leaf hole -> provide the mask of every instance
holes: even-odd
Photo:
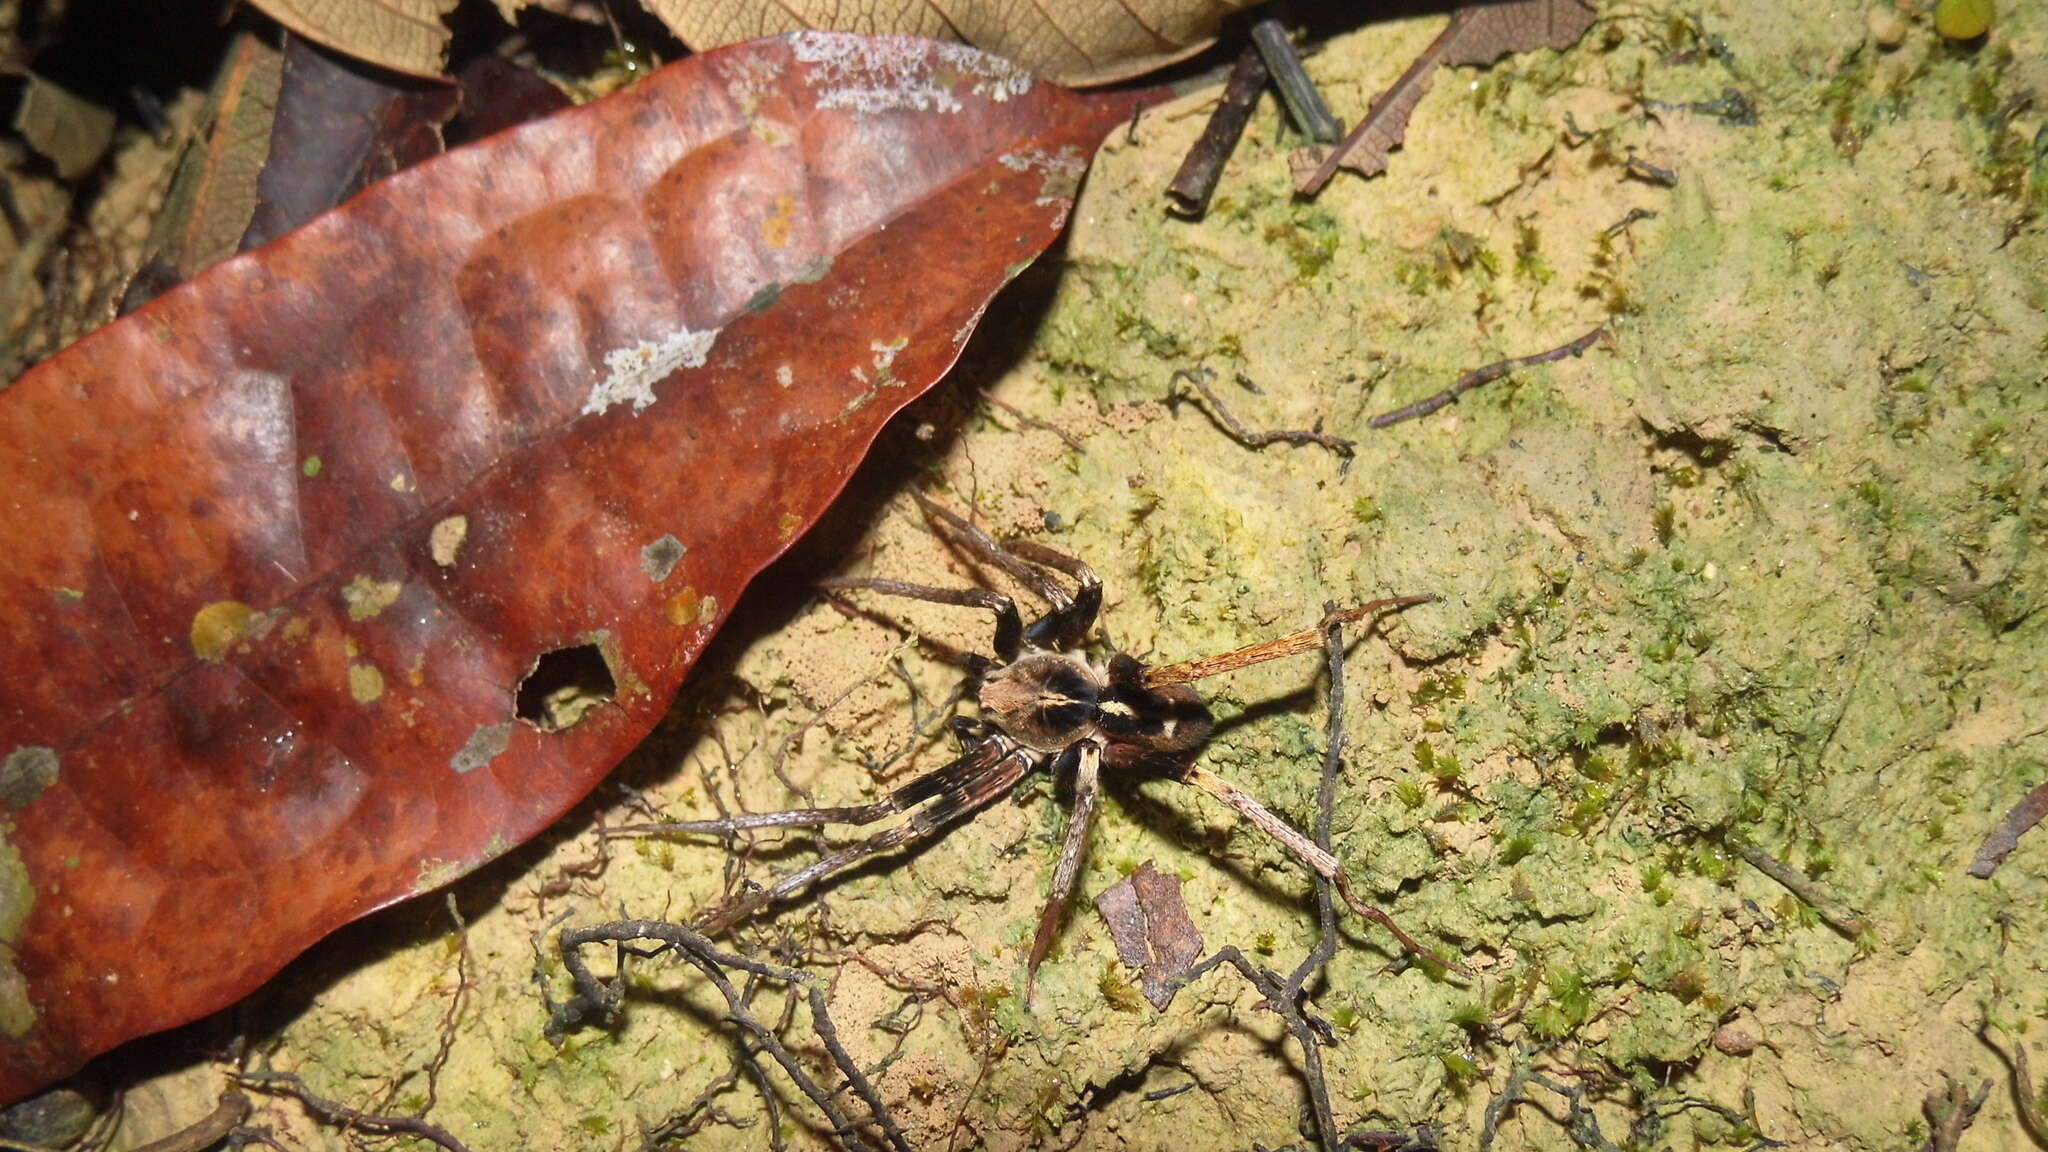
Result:
[[[515,696],[515,716],[544,732],[562,731],[580,722],[589,711],[614,700],[618,685],[605,656],[597,644],[588,643],[551,650],[541,655],[518,685]]]

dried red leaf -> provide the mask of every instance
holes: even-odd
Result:
[[[802,34],[693,57],[620,94],[422,163],[256,252],[225,262],[47,362],[0,395],[0,644],[11,668],[0,697],[0,1097],[15,1099],[123,1040],[202,1015],[248,992],[323,934],[367,912],[450,880],[530,837],[572,805],[645,733],[746,582],[820,514],[888,417],[948,370],[992,293],[1057,235],[1089,151],[1143,96],[1076,97],[973,50],[912,40]],[[557,700],[558,732],[515,718],[518,688],[544,654],[565,648],[590,658],[573,672],[610,675],[613,700]]]
[[[1180,878],[1160,873],[1147,860],[1126,878],[1102,892],[1096,899],[1096,907],[1107,923],[1120,958],[1127,966],[1140,971],[1142,991],[1155,1008],[1163,1011],[1173,1000],[1172,983],[1187,972],[1202,955],[1204,943],[1183,901]]]

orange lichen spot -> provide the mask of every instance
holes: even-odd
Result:
[[[254,612],[250,606],[239,601],[223,600],[208,604],[195,613],[190,630],[190,645],[195,655],[209,662],[220,662],[232,646],[247,634]]]
[[[664,614],[670,623],[678,627],[687,627],[698,620],[703,604],[703,599],[693,586],[686,586],[665,601]]]
[[[802,518],[793,512],[784,512],[778,519],[778,541],[786,542],[793,538],[802,525]]]
[[[762,227],[763,241],[773,248],[780,249],[787,246],[792,235],[795,205],[793,197],[785,194],[776,197],[774,213],[764,220]]]

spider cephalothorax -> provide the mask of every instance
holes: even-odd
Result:
[[[1322,626],[1208,658],[1167,666],[1149,666],[1118,650],[1099,662],[1083,651],[1102,604],[1101,583],[1087,565],[1043,545],[1021,540],[998,544],[959,515],[918,496],[937,533],[978,561],[1004,571],[1047,602],[1049,610],[1026,627],[1011,597],[981,589],[948,589],[874,578],[828,580],[827,588],[870,591],[994,611],[994,657],[970,656],[971,693],[981,708],[981,720],[955,719],[962,750],[957,759],[866,805],[736,815],[725,819],[649,824],[613,829],[614,834],[701,832],[726,834],[749,829],[871,823],[908,812],[903,823],[838,849],[806,867],[699,916],[698,928],[713,934],[871,855],[930,838],[1010,792],[1033,771],[1045,769],[1072,782],[1072,809],[1057,867],[1027,965],[1027,989],[1050,948],[1082,867],[1102,769],[1167,775],[1219,799],[1333,884],[1351,909],[1389,928],[1410,950],[1430,956],[1379,910],[1357,899],[1335,857],[1245,792],[1194,763],[1213,729],[1213,719],[1191,681],[1322,645],[1323,627],[1430,600],[1427,595],[1384,599],[1332,614]],[[1063,573],[1076,583],[1071,593],[1048,573]]]
[[[1077,653],[1032,652],[1005,666],[995,667],[984,676],[978,698],[986,720],[1020,743],[1040,752],[1062,752],[1085,740],[1101,745],[1104,763],[1114,768],[1176,766],[1201,747],[1214,727],[1201,696],[1184,684],[1152,689],[1143,684],[1143,665],[1124,653],[1115,653],[1104,667]]]

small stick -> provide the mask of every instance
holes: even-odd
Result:
[[[1307,74],[1290,38],[1278,20],[1270,17],[1256,21],[1251,30],[1252,39],[1296,126],[1312,141],[1319,144],[1334,143],[1342,134],[1342,125],[1333,115],[1314,83]]]
[[[1991,1080],[1985,1080],[1973,1098],[1964,1086],[1943,1072],[1946,1090],[1936,1089],[1929,1092],[1923,1102],[1923,1110],[1934,1128],[1925,1147],[1932,1152],[1956,1152],[1962,1135],[1975,1121],[1992,1088]]]
[[[1183,781],[1206,792],[1237,812],[1253,825],[1279,843],[1321,876],[1334,882],[1340,896],[1353,912],[1386,928],[1411,953],[1448,970],[1470,978],[1474,975],[1469,969],[1440,957],[1408,934],[1384,911],[1363,901],[1355,895],[1346,874],[1333,854],[1321,848],[1241,788],[1195,764],[1184,771]]]
[[[251,1107],[250,1098],[242,1092],[230,1090],[222,1093],[216,1107],[206,1116],[177,1132],[136,1148],[132,1152],[202,1152],[221,1142],[250,1115]]]
[[[1203,399],[1205,408],[1224,428],[1231,437],[1247,447],[1258,450],[1274,443],[1317,444],[1348,460],[1355,453],[1355,443],[1317,430],[1293,430],[1253,431],[1247,428],[1222,402],[1208,384],[1205,373],[1181,368],[1173,374],[1169,383],[1176,383],[1184,379],[1193,384]]]
[[[1737,836],[1730,836],[1726,838],[1727,845],[1747,862],[1786,888],[1815,911],[1821,918],[1841,932],[1853,937],[1870,931],[1870,924],[1858,915],[1844,910],[1825,892],[1804,875]]]
[[[1509,374],[1519,368],[1556,361],[1580,355],[1606,334],[1606,326],[1602,325],[1566,344],[1542,353],[1499,361],[1469,372],[1443,391],[1425,399],[1373,417],[1367,425],[1374,429],[1381,429],[1395,424],[1429,415],[1454,402],[1464,393]]]
[[[324,1121],[385,1136],[413,1136],[427,1141],[451,1152],[469,1152],[466,1146],[448,1131],[419,1117],[385,1115],[369,1113],[314,1094],[295,1073],[275,1072],[256,1073],[239,1072],[233,1076],[242,1086],[268,1094],[288,1096],[297,1100],[308,1110]]]
[[[1313,834],[1316,846],[1324,852],[1331,852],[1336,783],[1343,766],[1344,724],[1344,646],[1341,622],[1335,602],[1325,602],[1324,646],[1328,688],[1326,747],[1321,769]],[[1333,958],[1337,941],[1337,922],[1330,880],[1318,874],[1314,880],[1319,931],[1317,943],[1289,976],[1284,989],[1290,997],[1299,997],[1305,984]]]
[[[1248,46],[1237,58],[1221,100],[1200,137],[1187,154],[1166,192],[1172,212],[1191,219],[1203,217],[1220,179],[1221,173],[1244,130],[1269,76],[1257,50]]]
[[[1340,1144],[1320,1052],[1323,1041],[1317,1034],[1315,1027],[1295,1003],[1288,999],[1277,975],[1266,971],[1249,961],[1238,947],[1231,945],[1221,949],[1172,982],[1168,987],[1177,991],[1210,972],[1226,964],[1234,968],[1265,1000],[1265,1005],[1281,1016],[1302,1051],[1303,1067],[1317,1129],[1317,1145],[1326,1152],[1335,1152]]]
[[[1057,426],[1037,417],[1033,417],[990,393],[982,392],[982,398],[1011,416],[1024,426],[1050,432],[1078,454],[1086,455],[1086,448],[1078,438]]]
[[[2021,1122],[2037,1144],[2048,1149],[2048,1118],[2044,1118],[2031,1074],[2027,1047],[2015,1038],[2010,1056],[1991,1041],[1991,1026],[1988,1019],[1978,1029],[1979,1038],[2007,1061],[2013,1070],[2015,1095]]]
[[[1151,688],[1191,682],[1270,660],[1313,650],[1323,644],[1324,630],[1334,625],[1354,623],[1383,612],[1434,601],[1436,596],[1424,594],[1380,599],[1331,613],[1316,627],[1225,653],[1176,664],[1148,668],[1144,674],[1144,683]]]
[[[1679,182],[1679,178],[1674,171],[1653,164],[1638,157],[1632,156],[1627,159],[1624,168],[1625,175],[1649,183],[1664,187],[1676,187]]]

